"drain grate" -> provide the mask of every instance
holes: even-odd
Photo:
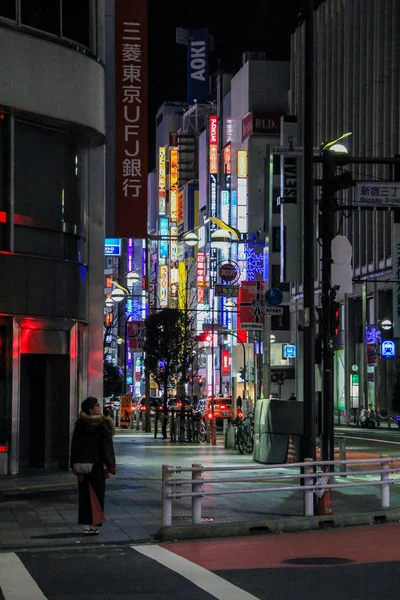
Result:
[[[283,564],[300,565],[309,566],[316,565],[338,565],[354,563],[355,561],[352,559],[337,557],[302,557],[300,558],[296,558],[284,560],[282,562]]]

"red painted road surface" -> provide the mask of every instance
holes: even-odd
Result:
[[[255,537],[254,536],[196,541],[176,542],[162,544],[166,549],[211,571],[283,567],[288,568],[294,567],[281,562],[289,559],[311,557],[335,557],[349,559],[359,564],[400,561],[400,524],[382,524],[367,526],[309,532],[277,534],[267,534]]]

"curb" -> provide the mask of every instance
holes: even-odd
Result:
[[[349,526],[381,524],[400,521],[400,509],[385,509],[379,511],[364,513],[333,515],[327,515],[311,517],[292,517],[232,523],[185,525],[174,525],[160,528],[154,535],[154,540],[158,542],[165,542],[212,538],[256,535],[274,533],[290,533],[302,531],[308,531]]]

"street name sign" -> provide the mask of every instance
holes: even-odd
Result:
[[[355,204],[359,206],[386,207],[400,207],[400,182],[377,182],[365,181],[363,182],[357,182],[355,190]]]

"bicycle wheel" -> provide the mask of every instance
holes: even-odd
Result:
[[[240,454],[244,454],[246,445],[245,443],[244,432],[240,429],[238,429],[237,434],[237,444]]]
[[[206,440],[206,431],[205,427],[203,423],[202,422],[199,426],[197,434],[198,434],[198,438],[199,442],[203,442],[203,444]]]
[[[246,453],[250,453],[249,454],[253,452],[253,434],[249,432],[246,432],[246,444],[245,449]]]

